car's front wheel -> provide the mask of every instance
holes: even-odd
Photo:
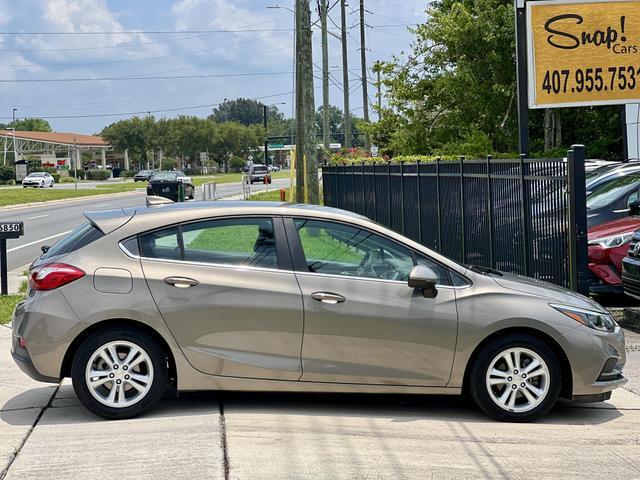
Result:
[[[561,381],[561,369],[556,355],[545,343],[533,336],[514,334],[495,340],[484,347],[475,360],[469,379],[469,387],[472,398],[481,409],[490,416],[500,421],[529,421],[544,415],[555,405],[560,393]]]
[[[164,393],[167,383],[167,369],[166,356],[156,342],[140,331],[128,328],[116,328],[94,334],[83,342],[76,353],[72,366],[72,381],[75,392],[82,404],[90,411],[106,419],[119,419],[133,417],[154,406]]]

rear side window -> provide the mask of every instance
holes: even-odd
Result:
[[[45,253],[40,258],[45,259],[65,255],[78,250],[86,246],[103,237],[103,233],[90,223],[84,223],[56,243]]]
[[[278,262],[273,221],[267,218],[235,218],[198,222],[151,232],[140,236],[139,244],[142,257],[216,264],[239,265],[278,269]]]

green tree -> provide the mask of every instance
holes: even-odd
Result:
[[[331,138],[331,142],[337,142],[344,143],[344,119],[343,110],[330,104],[329,111],[329,118]],[[360,147],[364,146],[364,133],[360,128],[361,119],[352,115],[351,113],[350,117],[352,137],[353,135],[352,143],[354,147]],[[323,133],[323,106],[320,106],[317,110],[315,118],[317,137],[321,140]]]
[[[219,123],[232,122],[236,122],[246,126],[260,124],[264,123],[264,104],[256,100],[243,98],[239,98],[234,100],[226,100],[220,105],[213,110],[213,114],[209,117]],[[267,116],[268,123],[280,123],[284,121],[284,115],[274,106],[269,106]]]
[[[13,128],[18,131],[29,131],[48,132],[52,132],[52,129],[50,125],[46,120],[38,118],[25,118],[17,120],[8,124],[0,124],[0,129]]]

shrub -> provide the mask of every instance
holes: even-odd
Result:
[[[132,170],[121,170],[120,173],[120,177],[125,178],[133,178],[133,177],[136,173],[136,171]]]
[[[88,170],[86,173],[86,179],[89,180],[97,181],[106,180],[110,178],[111,176],[111,171],[104,169],[106,170]]]
[[[61,175],[58,173],[51,173],[51,174],[53,178],[55,183],[60,183]]]
[[[182,171],[188,176],[191,176],[202,175],[202,169],[200,168],[187,168]],[[164,169],[164,164],[163,167]]]
[[[73,178],[77,178],[79,180],[84,180],[86,177],[86,172],[84,169],[80,169],[76,171],[70,168],[69,172],[69,176]]]
[[[5,182],[9,180],[15,180],[15,176],[16,174],[15,169],[13,166],[7,165],[0,165],[0,181]]]
[[[229,162],[229,166],[232,172],[240,172],[245,165],[246,165],[246,161],[240,157],[233,157]]]
[[[76,179],[71,176],[62,176],[60,180],[60,183],[76,183],[77,181]]]

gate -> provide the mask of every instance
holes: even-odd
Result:
[[[325,165],[322,170],[325,205],[360,213],[406,236],[459,262],[490,267],[566,286],[585,294],[589,291],[587,248],[585,173],[584,167],[585,153],[583,145],[575,145],[568,152],[566,159],[535,159],[522,157],[515,159],[460,159],[456,161],[436,160],[432,162]]]

